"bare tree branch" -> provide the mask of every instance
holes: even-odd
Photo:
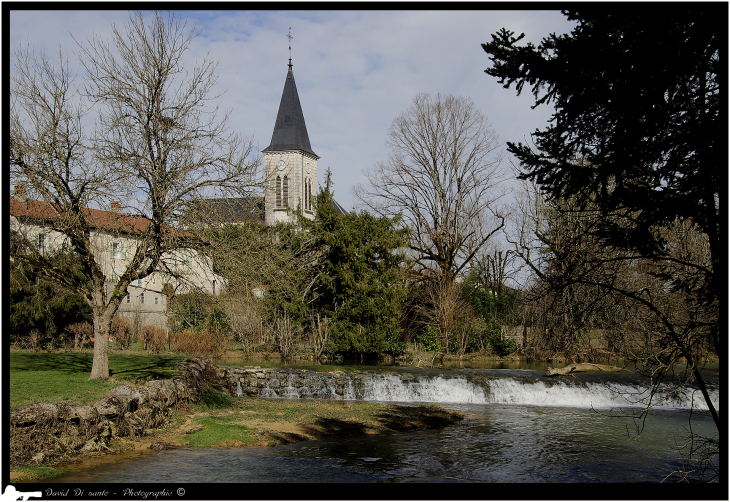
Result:
[[[389,158],[366,172],[369,184],[355,187],[355,197],[377,214],[390,217],[400,214],[404,225],[412,229],[411,249],[415,254],[416,262],[425,270],[431,264],[436,264],[443,278],[450,280],[469,265],[478,251],[489,241],[504,224],[504,218],[495,206],[501,197],[500,184],[504,177],[500,169],[502,158],[500,141],[485,117],[468,98],[451,96],[420,94],[415,97],[412,106],[394,120],[388,133]]]

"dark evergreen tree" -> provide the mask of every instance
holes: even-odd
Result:
[[[727,4],[671,4],[658,9],[628,9],[608,4],[563,12],[576,26],[569,35],[550,35],[539,44],[518,45],[523,36],[503,28],[482,46],[494,64],[485,71],[508,89],[514,84],[519,95],[527,83],[535,98],[535,106],[551,103],[556,109],[547,128],[533,132],[534,145],[508,142],[508,149],[519,160],[523,179],[535,180],[549,200],[575,200],[578,208],[592,206],[601,214],[591,232],[597,246],[614,249],[618,254],[613,260],[647,259],[653,263],[652,276],[662,279],[665,292],[680,295],[681,310],[692,314],[677,319],[677,307],[667,308],[644,288],[619,287],[609,279],[597,281],[582,273],[569,282],[581,282],[624,295],[640,304],[654,316],[657,328],[663,332],[672,360],[662,362],[654,379],[668,370],[679,355],[685,358],[716,422],[719,417],[707,393],[691,347],[694,332],[710,338],[718,351],[720,332],[718,298],[725,283],[721,268],[725,252],[721,236],[720,192],[727,167],[727,55]],[[709,247],[709,258],[686,259],[669,237],[685,226],[698,229]],[[605,259],[589,268],[606,265]]]
[[[25,336],[36,330],[42,336],[58,338],[62,334],[67,326],[79,322],[91,322],[92,318],[91,308],[78,293],[65,289],[49,279],[38,269],[26,264],[11,262],[9,278],[9,297],[8,328],[12,339]],[[48,258],[50,262],[68,276],[83,283],[84,279],[81,273],[80,261],[71,254],[57,253]]]
[[[535,179],[550,197],[591,197],[604,213],[600,234],[606,244],[640,251],[642,255],[660,258],[666,254],[665,242],[654,230],[655,225],[666,225],[677,219],[692,219],[709,238],[713,263],[704,293],[711,302],[719,293],[718,273],[724,251],[721,245],[720,187],[727,168],[727,106],[722,101],[727,89],[727,4],[675,5],[654,9],[626,9],[610,5],[563,12],[569,20],[578,22],[571,34],[545,37],[539,46],[517,44],[524,36],[503,28],[482,46],[494,64],[485,72],[498,78],[506,89],[514,85],[519,95],[527,83],[536,99],[534,107],[550,103],[556,110],[547,129],[533,132],[534,149],[531,145],[508,142],[508,150],[519,159],[525,178]]]
[[[354,353],[390,352],[401,350],[400,329],[401,307],[405,295],[403,266],[407,257],[401,252],[408,244],[408,230],[399,228],[397,219],[373,216],[367,212],[338,214],[333,203],[330,176],[328,171],[325,185],[316,198],[317,215],[314,221],[299,218],[305,232],[298,234],[303,240],[311,236],[315,239],[313,245],[320,251],[316,309],[333,320],[329,344],[331,350]]]

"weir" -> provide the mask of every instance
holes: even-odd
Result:
[[[251,367],[226,367],[232,386],[232,391],[240,397],[245,395],[272,398],[298,399],[302,398],[451,404],[497,404],[592,408],[598,409],[646,407],[650,393],[648,384],[635,375],[629,376],[613,374],[609,377],[581,375],[582,378],[546,377],[541,371],[521,370],[471,370],[445,371],[413,369],[409,372],[340,371],[328,372],[286,368]],[[679,390],[666,384],[652,399],[652,406],[667,409],[683,409],[708,410],[700,391],[689,386]],[[717,408],[719,391],[714,387],[710,392],[712,401]]]

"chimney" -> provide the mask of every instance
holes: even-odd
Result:
[[[26,188],[25,184],[15,184],[14,187],[14,198],[20,202],[26,202]]]
[[[122,208],[121,203],[120,201],[112,201],[111,204],[111,211],[113,212],[120,213],[122,212]]]

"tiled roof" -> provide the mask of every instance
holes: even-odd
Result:
[[[82,208],[82,214],[90,227],[111,232],[122,232],[130,234],[143,234],[149,227],[152,221],[145,217],[128,215],[112,211],[106,211],[88,208]],[[57,212],[53,210],[52,206],[46,202],[29,199],[25,202],[20,202],[14,197],[10,197],[10,214],[17,218],[28,218],[51,221],[60,219]],[[176,230],[168,226],[163,226],[163,232],[176,231],[180,236],[195,237],[190,233]]]
[[[252,197],[226,198],[203,199],[197,202],[186,218],[193,218],[196,211],[203,211],[205,214],[205,218],[211,218],[222,223],[236,223],[250,220],[263,223],[265,211],[264,206],[264,197],[260,196]]]

